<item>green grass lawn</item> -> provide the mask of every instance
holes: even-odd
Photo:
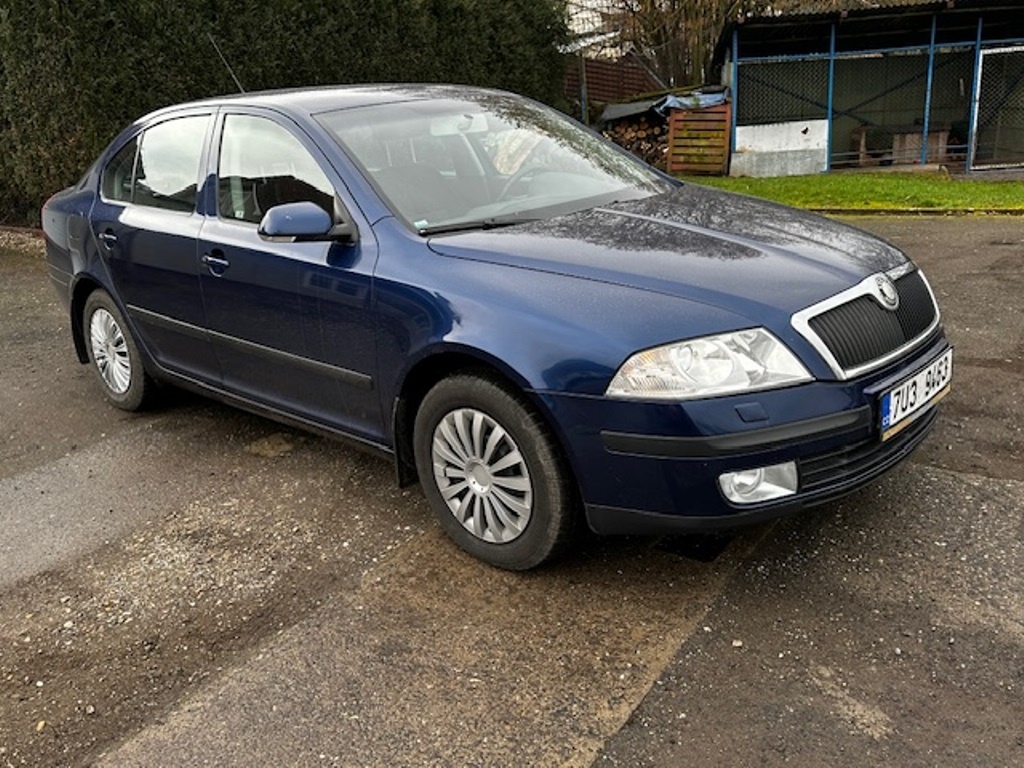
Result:
[[[878,211],[913,211],[918,210],[959,212],[1016,211],[1024,212],[1024,181],[1012,180],[988,181],[972,178],[959,178],[937,173],[887,173],[840,173],[774,178],[682,177],[687,181],[751,195],[798,207],[819,210]]]

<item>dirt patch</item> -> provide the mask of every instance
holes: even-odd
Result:
[[[143,721],[163,711],[185,691],[220,671],[268,635],[315,609],[337,576],[330,558],[309,557],[324,533],[320,521],[295,514],[300,504],[269,507],[257,495],[229,499],[207,505],[193,504],[153,527],[103,549],[79,563],[73,571],[47,573],[5,594],[0,616],[0,696],[5,703],[0,710],[0,765],[42,765],[83,764],[101,748],[132,733]]]

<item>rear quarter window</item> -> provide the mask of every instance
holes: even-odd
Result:
[[[138,147],[138,137],[135,137],[120,149],[103,170],[101,185],[102,196],[108,201],[123,202],[131,202],[132,194],[134,166]]]

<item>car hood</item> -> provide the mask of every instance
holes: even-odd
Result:
[[[500,229],[435,236],[428,243],[439,254],[618,284],[727,308],[750,317],[759,317],[766,308],[790,314],[850,287],[867,276],[906,263],[906,257],[892,245],[870,234],[825,218],[742,195],[686,184],[674,191],[636,201],[605,206],[558,217]]]

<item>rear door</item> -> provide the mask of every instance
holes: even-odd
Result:
[[[207,382],[219,380],[218,364],[204,332],[205,320],[200,290],[197,239],[204,219],[197,211],[198,193],[203,184],[204,157],[212,130],[213,118],[209,112],[179,114],[147,126],[121,146],[102,170],[100,194],[90,216],[96,246],[115,290],[145,347],[161,367]]]

